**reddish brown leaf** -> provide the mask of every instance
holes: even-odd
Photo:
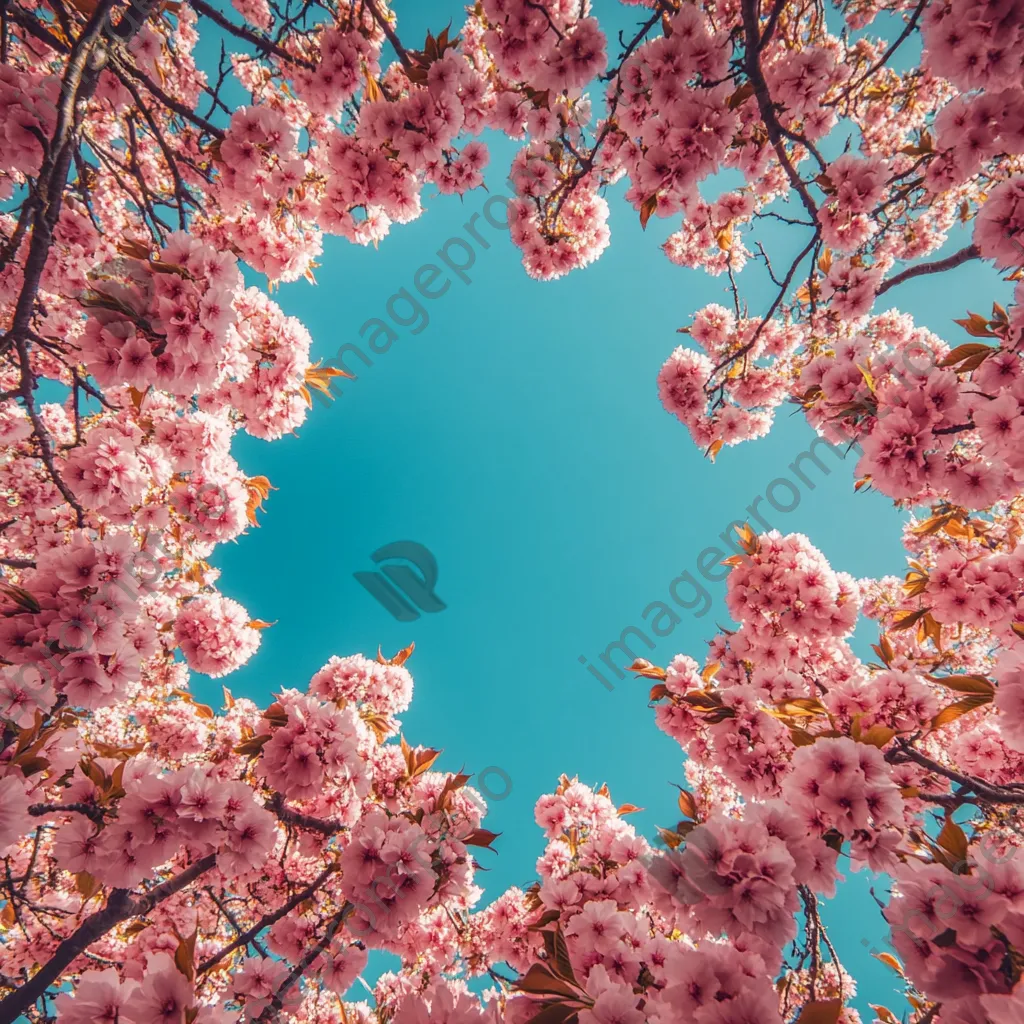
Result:
[[[547,967],[536,962],[529,969],[513,986],[518,991],[536,995],[549,995],[573,998],[579,994],[577,989],[564,980],[558,977]]]
[[[858,728],[859,734],[854,738],[859,742],[876,747],[880,749],[890,742],[896,734],[895,730],[880,724],[876,724],[861,732]]]
[[[702,680],[705,684],[709,684],[721,668],[721,662],[710,662],[704,666],[700,674]]]
[[[837,1024],[843,1006],[842,999],[832,999],[823,1001],[813,1001],[804,1005],[795,1024]]]
[[[642,203],[640,211],[640,220],[641,226],[644,231],[650,218],[657,209],[658,201],[657,195],[652,195]]]
[[[578,1009],[563,1002],[538,1003],[536,1004],[543,1007],[537,1014],[529,1019],[529,1024],[574,1024],[578,1019]]]
[[[992,333],[988,326],[988,320],[979,314],[969,313],[967,319],[954,319],[955,323],[964,328],[969,335],[976,337],[993,337]],[[967,343],[953,349],[945,359],[939,362],[938,367],[944,367],[952,366],[969,356],[977,354],[980,346],[976,343]]]
[[[667,679],[667,672],[661,668],[652,664],[644,659],[636,659],[629,668],[629,670],[643,677],[661,680]]]
[[[535,924],[529,926],[529,930],[539,930],[552,923],[559,920],[561,912],[557,909],[553,908],[544,912]]]
[[[960,827],[951,820],[947,820],[936,839],[937,845],[949,854],[955,864],[966,862],[968,851],[968,843],[966,835]]]
[[[992,702],[993,697],[989,694],[971,694],[941,710],[932,720],[931,725],[933,729],[937,729],[980,707]]]
[[[658,826],[657,830],[662,841],[671,849],[677,849],[682,842],[684,837],[675,831]]]
[[[894,618],[894,623],[891,627],[892,631],[902,631],[910,629],[927,614],[928,609],[918,609],[913,611],[901,610],[896,612]]]
[[[263,747],[271,738],[271,734],[260,734],[244,741],[233,748],[234,753],[244,756],[251,757],[255,757],[259,755]]]
[[[874,957],[884,963],[900,975],[905,977],[903,969],[898,959],[894,956],[888,953],[872,953]]]
[[[752,82],[748,81],[737,88],[727,99],[727,105],[730,110],[735,110],[746,100],[754,95],[754,86]]]
[[[928,680],[961,693],[995,696],[995,687],[986,677],[978,675],[962,675],[940,676],[928,675]]]
[[[678,802],[679,808],[684,817],[693,820],[697,820],[698,813],[695,799],[693,795],[680,787]]]
[[[467,846],[475,846],[490,849],[493,842],[500,834],[482,828],[478,828],[473,830],[463,841]]]
[[[195,971],[194,960],[197,935],[196,931],[186,938],[174,931],[179,941],[174,957],[174,963],[178,970],[189,982],[193,982],[195,978]]]
[[[790,726],[790,737],[795,746],[808,746],[813,745],[816,741],[816,736],[798,727]]]

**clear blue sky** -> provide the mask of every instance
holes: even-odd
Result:
[[[510,797],[492,806],[487,826],[503,833],[481,879],[488,902],[509,885],[531,882],[544,839],[533,821],[532,804],[566,772],[589,784],[609,783],[613,799],[646,808],[632,819],[647,835],[677,819],[672,782],[682,782],[681,749],[655,728],[643,682],[617,680],[609,693],[577,660],[594,660],[654,600],[668,600],[668,585],[778,476],[814,436],[801,418],[784,409],[769,438],[724,451],[712,466],[657,401],[656,375],[695,309],[713,300],[728,305],[727,281],[674,267],[658,247],[679,221],[653,219],[644,233],[620,186],[610,190],[612,245],[596,265],[553,283],[528,280],[506,232],[477,221],[491,248],[477,247],[469,285],[455,279],[447,293],[426,305],[431,322],[418,334],[399,328],[399,339],[367,369],[350,358],[359,380],[342,382],[342,395],[329,410],[317,404],[299,435],[268,444],[240,434],[233,450],[246,473],[268,475],[274,487],[259,528],[217,552],[223,592],[243,602],[254,617],[275,622],[251,664],[223,681],[235,692],[263,701],[282,686],[302,687],[331,654],[393,652],[414,640],[415,703],[402,722],[409,742],[445,748],[439,767],[452,770],[500,766],[514,781]],[[487,193],[438,198],[427,188],[423,217],[398,228],[374,251],[328,237],[316,288],[304,281],[285,287],[274,297],[313,332],[315,358],[331,359],[344,342],[362,344],[358,329],[404,287],[414,292],[414,273],[483,208]],[[807,534],[837,568],[861,576],[903,572],[899,514],[879,494],[852,495],[852,457],[772,525]],[[373,567],[370,554],[385,543],[407,539],[425,544],[439,561],[438,593],[448,609],[407,624],[396,622],[352,577]],[[896,1010],[892,971],[870,958],[861,941],[882,949],[883,928],[863,875],[853,875],[824,913],[841,956],[861,985],[858,1007],[885,1000]],[[952,318],[1004,295],[986,269],[968,265],[937,281],[914,280],[886,297],[957,344]],[[723,583],[707,585],[715,604],[701,619],[688,616],[646,656],[662,666],[681,651],[703,661],[706,642],[727,618]],[[459,3],[431,1],[397,5],[405,45],[420,46],[426,31],[463,18]],[[764,312],[771,301],[770,281],[752,263],[738,278],[752,313]],[[514,145],[491,136],[492,160],[487,179],[492,193],[502,191]],[[595,11],[607,28],[632,27],[637,10],[600,0]],[[797,251],[805,239],[770,230],[761,234],[779,254]]]

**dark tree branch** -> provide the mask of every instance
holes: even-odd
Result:
[[[272,925],[305,900],[311,897],[338,867],[332,863],[312,882],[294,895],[276,910],[263,916],[258,922],[237,937],[234,941],[200,964],[198,974],[206,973],[236,949],[246,946],[266,928]]]
[[[972,244],[943,259],[910,267],[883,283],[877,292],[878,296],[906,281],[919,276],[941,272],[955,268],[969,261],[980,257],[980,253],[976,246]]]
[[[347,904],[331,918],[322,936],[293,967],[285,979],[275,992],[272,999],[255,1020],[253,1024],[268,1024],[277,1020],[283,1007],[286,994],[296,984],[310,966],[330,944],[351,908],[351,904]]]
[[[787,176],[811,217],[812,221],[817,222],[818,209],[805,184],[791,162],[785,150],[783,139],[784,133],[778,121],[768,85],[760,65],[759,54],[760,37],[758,21],[758,0],[742,0],[742,15],[745,38],[745,69],[753,88],[759,111],[770,141]]]
[[[29,981],[0,1001],[0,1023],[9,1024],[27,1012],[37,1000],[44,997],[48,989],[75,960],[87,950],[89,946],[118,925],[135,917],[144,916],[157,905],[189,885],[197,878],[216,864],[216,854],[210,854],[196,862],[173,878],[157,886],[146,894],[133,899],[127,889],[116,889],[111,892],[104,908],[88,917],[70,936],[62,941],[50,958]]]
[[[919,0],[918,4],[900,35],[889,47],[881,58],[873,65],[858,79],[843,91],[848,95],[866,81],[881,68],[886,65],[895,52],[913,32],[920,17],[927,5],[928,0]]]
[[[265,53],[272,54],[283,60],[310,70],[316,70],[316,65],[312,62],[291,54],[270,40],[261,36],[245,27],[234,24],[217,10],[202,0],[188,0],[189,4],[200,14],[208,18],[220,27],[231,34],[250,43]]]
[[[221,139],[226,135],[224,131],[203,117],[169,95],[147,76],[136,68],[128,64],[117,61],[117,68],[118,76],[123,82],[125,73],[140,82],[156,99],[183,118],[191,122],[203,131],[215,138]]]
[[[47,817],[63,813],[77,813],[82,814],[98,824],[104,823],[104,814],[102,808],[94,804],[81,803],[59,804],[40,804],[31,805],[28,809],[30,814],[36,817]]]
[[[886,760],[895,764],[911,761],[963,787],[964,795],[968,792],[973,792],[979,800],[987,803],[1015,805],[1024,804],[1024,791],[991,784],[948,768],[919,751],[906,740],[897,739],[896,744],[886,755]],[[933,798],[932,802],[942,802]],[[961,802],[977,802],[965,800]]]
[[[345,830],[345,826],[333,821],[322,819],[301,813],[287,806],[283,797],[280,793],[275,793],[270,803],[271,808],[283,823],[313,831],[329,836]]]
[[[22,286],[15,306],[10,328],[0,340],[0,357],[25,336],[35,310],[35,304],[42,274],[53,240],[54,229],[59,218],[81,118],[98,85],[101,73],[108,61],[108,48],[113,42],[116,33],[110,19],[116,0],[100,0],[71,50],[62,81],[55,128],[36,182],[38,209],[33,219],[31,239],[24,269]],[[157,0],[141,0],[139,28]]]
[[[204,890],[215,904],[238,935],[242,935],[243,931],[230,909],[216,894],[212,886],[207,886]],[[259,942],[256,938],[251,938],[248,944],[252,946],[261,956],[265,958],[269,955],[267,951]]]
[[[366,0],[366,4],[372,15],[374,20],[382,30],[396,53],[404,68],[408,70],[413,67],[413,62],[387,19],[378,8],[375,0]]]
[[[84,526],[86,518],[85,511],[63,479],[56,467],[53,450],[49,434],[36,408],[33,395],[34,381],[31,369],[27,342],[22,338],[18,338],[15,342],[21,369],[21,384],[20,395],[24,403],[26,412],[29,417],[40,451],[40,456],[51,478],[65,500],[74,510],[78,527]]]

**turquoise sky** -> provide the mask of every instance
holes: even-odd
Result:
[[[578,663],[580,654],[592,662],[654,600],[668,600],[668,586],[779,475],[814,436],[801,418],[783,409],[770,438],[726,450],[712,466],[657,401],[656,374],[696,309],[709,302],[728,304],[727,281],[672,266],[658,247],[679,221],[653,219],[644,233],[620,186],[610,190],[612,245],[596,265],[553,283],[528,280],[506,232],[476,221],[490,248],[478,245],[468,285],[456,279],[445,294],[426,305],[430,324],[417,335],[399,327],[399,339],[367,369],[349,359],[359,379],[344,382],[331,409],[316,404],[300,434],[270,444],[240,435],[233,450],[246,473],[268,475],[274,488],[259,527],[216,553],[223,591],[272,626],[251,663],[224,681],[233,691],[265,702],[281,686],[302,687],[331,654],[393,652],[414,640],[415,703],[402,722],[409,742],[445,748],[439,767],[475,771],[495,764],[512,778],[512,795],[492,806],[487,826],[503,833],[480,878],[490,900],[510,884],[529,884],[544,840],[531,815],[534,802],[566,772],[589,784],[609,783],[613,799],[646,808],[631,820],[648,835],[677,819],[672,782],[682,782],[681,749],[655,728],[644,683],[626,679],[609,692]],[[375,251],[328,237],[316,287],[305,282],[283,287],[276,297],[314,336],[313,358],[332,358],[402,288],[414,291],[413,275],[483,207],[487,193],[438,198],[428,187],[421,219],[394,229]],[[903,572],[899,516],[879,494],[852,494],[852,458],[803,495],[798,509],[769,519],[779,530],[805,532],[837,568],[859,576]],[[418,540],[435,554],[439,567],[438,595],[448,608],[410,623],[397,623],[353,578],[379,546],[398,540]],[[824,912],[840,955],[861,986],[857,1006],[886,1000],[896,1010],[892,972],[870,957],[862,942],[882,948],[883,928],[863,875],[854,875]],[[885,297],[955,343],[961,340],[952,319],[1009,293],[986,268],[968,265],[936,281],[913,280]],[[714,606],[700,619],[683,612],[681,625],[642,654],[662,666],[680,651],[702,660],[717,623],[728,623],[723,584],[706,583]],[[402,40],[418,47],[426,31],[463,18],[459,4],[432,0],[398,7]],[[773,297],[766,276],[752,263],[738,278],[752,314],[765,312]],[[486,177],[492,193],[501,191],[515,145],[491,137],[493,158]],[[805,238],[767,228],[758,235],[779,259],[801,248]],[[607,28],[631,28],[637,11],[599,0],[595,11]],[[196,677],[197,690],[219,696],[219,688]]]

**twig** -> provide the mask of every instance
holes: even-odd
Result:
[[[297,962],[274,994],[272,999],[255,1020],[253,1024],[268,1024],[276,1019],[283,1008],[285,995],[298,981],[310,966],[323,952],[327,948],[345,919],[352,909],[352,905],[347,903],[330,920],[321,939]]]
[[[219,899],[214,891],[212,886],[206,886],[204,890],[215,904],[238,935],[243,935],[243,930],[239,925],[230,909]],[[254,936],[247,943],[256,949],[258,953],[266,959],[269,955],[267,951]]]
[[[331,864],[311,883],[294,895],[275,911],[265,915],[254,925],[237,937],[234,941],[200,964],[197,972],[203,975],[233,951],[248,944],[262,931],[276,922],[305,900],[311,897],[330,875],[337,870],[336,864]]]
[[[126,63],[119,61],[115,64],[118,77],[123,81],[123,74],[127,74],[139,81],[153,96],[166,106],[201,129],[208,134],[219,139],[224,138],[225,132],[203,117],[169,95],[147,76],[136,68]]]
[[[927,5],[928,0],[919,0],[919,3],[901,34],[890,46],[882,57],[858,79],[847,87],[844,91],[845,95],[849,96],[853,90],[861,85],[877,71],[886,64],[896,51],[915,29],[917,22]]]
[[[199,13],[211,20],[220,27],[238,38],[244,39],[257,47],[282,59],[312,71],[316,71],[316,65],[312,62],[305,59],[291,54],[270,40],[257,34],[246,28],[233,23],[214,8],[202,0],[189,0],[190,5]]]

